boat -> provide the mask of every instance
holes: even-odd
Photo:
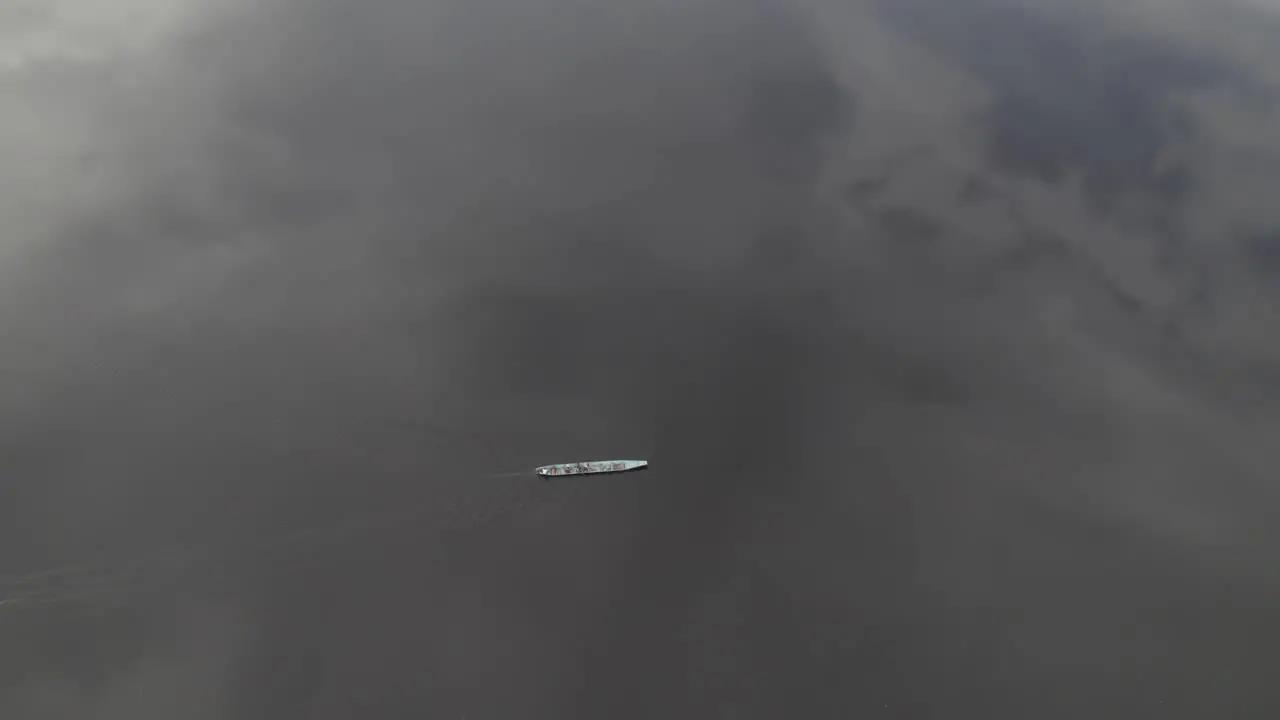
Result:
[[[642,460],[608,460],[587,462],[554,464],[536,468],[537,474],[545,479],[552,477],[628,472],[648,469],[648,461]]]

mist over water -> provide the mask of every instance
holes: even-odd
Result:
[[[1277,176],[1275,12],[1254,2],[1206,12],[1189,3],[1052,4],[1033,0],[688,3],[294,1],[218,4],[67,1],[0,12],[0,209],[8,226],[0,247],[0,715],[17,718],[583,717],[1263,717],[1279,707],[1268,631],[1278,628],[1273,430],[1277,424],[1273,188]],[[531,474],[538,464],[650,457],[648,473],[542,482]]]

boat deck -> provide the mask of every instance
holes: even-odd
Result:
[[[625,472],[647,468],[648,462],[635,460],[611,460],[574,463],[564,463],[538,467],[537,474],[545,476],[562,476]]]

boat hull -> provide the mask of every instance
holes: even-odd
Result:
[[[581,475],[610,474],[646,470],[649,462],[641,460],[608,460],[577,463],[568,463],[556,464],[539,467],[536,471],[538,475],[544,478],[577,476]]]

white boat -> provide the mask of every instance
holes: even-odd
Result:
[[[588,462],[555,464],[536,468],[537,474],[545,479],[552,477],[557,477],[592,474],[617,473],[648,469],[648,461],[640,460],[609,460]]]

